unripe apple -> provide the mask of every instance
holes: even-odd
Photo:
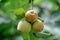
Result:
[[[30,32],[31,28],[31,24],[24,19],[22,20],[18,23],[17,31],[18,30],[22,32],[22,33],[26,33]]]
[[[25,17],[27,21],[32,23],[36,21],[38,17],[38,15],[34,10],[30,10],[25,13]]]
[[[37,32],[41,32],[42,31],[44,26],[42,21],[40,20],[38,20],[34,22],[32,27],[33,31]]]

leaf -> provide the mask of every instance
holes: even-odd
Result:
[[[17,8],[22,7],[30,1],[28,0],[17,0],[19,1],[15,0],[11,0],[11,5],[14,9]]]
[[[14,27],[11,27],[3,31],[3,35],[5,36],[9,36],[15,34],[15,30]]]
[[[16,21],[16,15],[15,15],[12,13],[8,13],[9,18],[13,21]]]
[[[34,0],[34,4],[37,5],[41,4],[44,0]]]
[[[59,7],[57,4],[53,4],[52,11],[56,11],[60,8]]]
[[[38,38],[33,35],[33,31],[31,31],[30,34],[30,40],[40,40],[40,38]]]
[[[24,10],[23,8],[17,8],[19,9],[14,9],[14,12],[16,15],[20,15],[26,12]]]

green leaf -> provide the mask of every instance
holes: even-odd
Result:
[[[31,31],[30,34],[30,40],[40,40],[40,38],[38,38],[33,35],[33,31]]]
[[[44,0],[34,0],[34,4],[37,5],[41,4]]]
[[[11,27],[3,31],[3,35],[5,36],[9,36],[15,34],[15,30],[14,27]]]
[[[13,9],[18,8],[25,6],[25,4],[26,4],[30,1],[28,0],[17,0],[19,1],[15,0],[11,0],[11,4],[12,8],[15,8]]]
[[[23,8],[17,8],[19,9],[14,9],[14,13],[17,15],[21,15],[25,13],[25,12]]]

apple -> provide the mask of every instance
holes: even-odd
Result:
[[[18,23],[17,30],[23,32],[21,33],[26,33],[30,32],[31,28],[31,24],[24,19],[22,20]]]
[[[38,19],[36,19],[38,20],[34,22],[32,26],[33,31],[37,32],[41,32],[43,29],[44,25],[42,21]]]
[[[27,21],[32,23],[36,21],[38,17],[37,11],[36,13],[34,10],[29,10],[25,13],[25,17]]]

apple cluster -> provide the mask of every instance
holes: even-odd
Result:
[[[18,24],[17,30],[18,30],[23,33],[27,33],[31,31],[31,30],[35,32],[41,32],[43,29],[44,25],[42,21],[38,19],[38,15],[36,11],[32,10],[28,10],[25,14],[25,17],[21,20],[20,21]]]

